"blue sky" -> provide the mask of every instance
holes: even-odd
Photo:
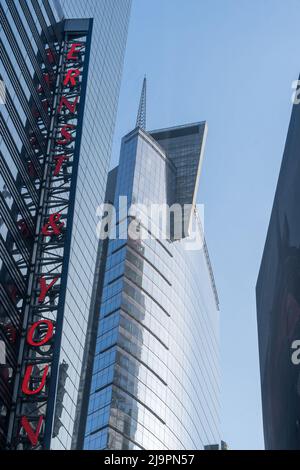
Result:
[[[205,232],[220,298],[222,381],[222,435],[232,449],[262,449],[263,445],[255,299],[255,287],[291,111],[291,82],[298,78],[300,70],[300,0],[168,0],[134,0],[133,4],[121,94],[112,165],[117,164],[121,137],[134,127],[142,80],[145,72],[148,80],[147,127],[152,129],[202,120],[208,121],[208,135],[198,201],[205,204]]]

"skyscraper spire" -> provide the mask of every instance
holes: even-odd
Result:
[[[136,127],[141,127],[144,131],[146,127],[146,77],[145,75],[143,82],[142,90],[140,100],[138,112],[137,116]]]

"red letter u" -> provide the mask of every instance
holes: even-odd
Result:
[[[30,384],[30,380],[33,367],[33,365],[28,365],[26,369],[26,370],[22,384],[22,392],[27,395],[32,395],[40,393],[43,388],[44,388],[46,379],[48,373],[49,365],[46,365],[43,374],[40,385],[39,385],[37,389],[33,390],[30,390],[29,386]]]

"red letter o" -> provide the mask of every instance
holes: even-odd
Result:
[[[43,345],[49,341],[52,338],[53,334],[53,325],[52,321],[44,319],[34,323],[29,329],[27,335],[27,342],[32,346],[38,347]],[[48,326],[48,330],[46,335],[41,341],[37,342],[33,339],[33,336],[36,329],[40,324],[45,324]]]

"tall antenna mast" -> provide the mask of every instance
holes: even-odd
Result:
[[[139,127],[144,130],[146,129],[146,77],[145,75],[143,82],[142,90],[140,100],[138,112],[137,116],[136,127]]]

